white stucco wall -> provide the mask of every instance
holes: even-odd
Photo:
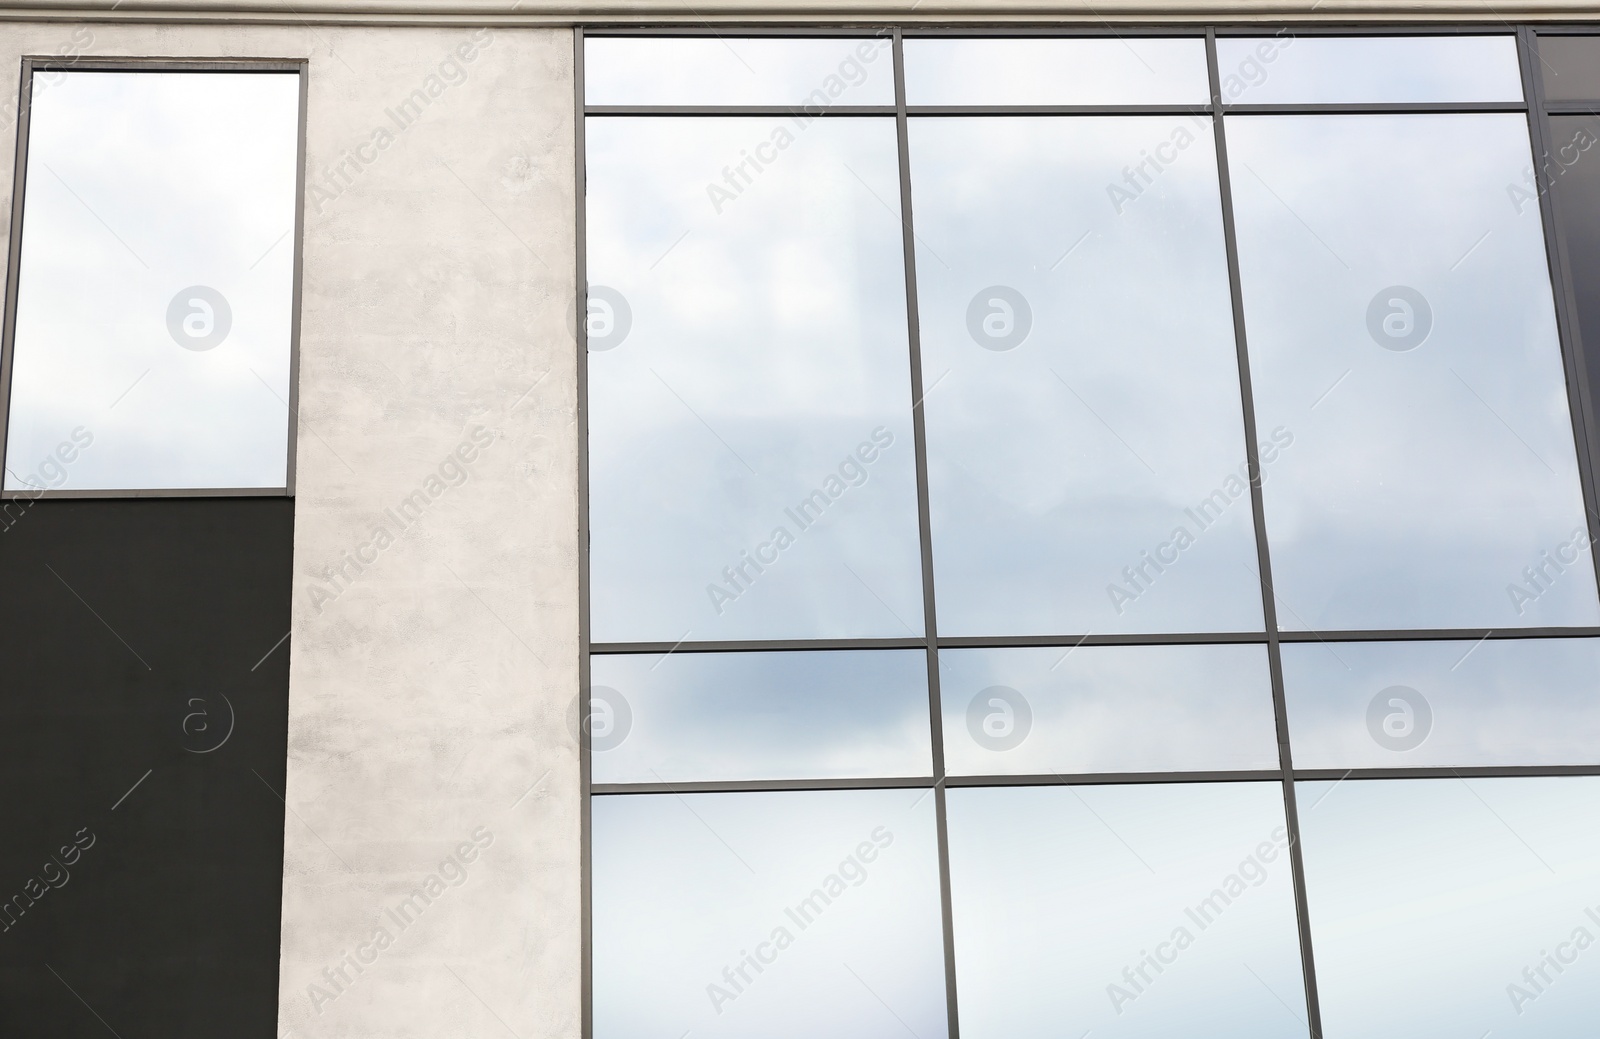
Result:
[[[291,690],[278,1035],[332,1037],[577,1036],[580,1026],[580,870],[578,754],[567,716],[578,686],[576,355],[570,315],[575,286],[572,32],[562,29],[259,27],[9,24],[0,40],[0,68],[16,69],[22,54],[309,58],[308,197],[305,216]],[[404,930],[390,911],[430,887],[433,899]],[[348,583],[322,579],[357,551],[372,561]],[[399,522],[388,513],[417,491],[416,518]],[[416,89],[429,99],[395,121],[391,116]],[[0,131],[12,141],[16,78]],[[396,540],[380,551],[366,546],[380,525]],[[345,181],[322,177],[350,153]],[[4,162],[0,185],[9,197],[12,164]],[[384,949],[370,943],[380,927],[391,939]],[[363,947],[375,960],[351,967]]]

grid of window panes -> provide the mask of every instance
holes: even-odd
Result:
[[[1580,336],[1600,310],[1600,38],[1482,29],[1374,36],[1265,29],[995,35],[899,30],[720,36],[639,33],[582,37],[586,338],[590,1024],[596,1037],[1168,1037],[1578,1037],[1600,1012],[1600,782],[1600,631],[1587,373]]]

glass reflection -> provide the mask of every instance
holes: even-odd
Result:
[[[802,106],[812,113],[838,105],[894,105],[892,41],[887,35],[868,38],[818,38],[800,39],[717,37],[711,38],[632,38],[587,36],[584,49],[585,103],[589,105],[764,105]]]
[[[602,796],[592,800],[594,1036],[598,1039],[648,1039],[686,1034],[731,1039],[783,1039],[803,1035],[872,1039],[910,1031],[922,1039],[941,1039],[948,1034],[934,801],[926,790],[862,790],[858,791]]]
[[[1179,1035],[1285,1039],[1306,1037],[1304,994],[1281,785],[1253,783],[954,789],[948,795],[950,860],[961,1033],[964,1039],[1057,1039],[1061,1036],[1160,1039]]]
[[[1600,640],[1542,639],[1517,641],[1305,644],[1283,646],[1283,669],[1295,767],[1299,768],[1558,765],[1600,764]]]
[[[1600,100],[1600,36],[1540,35],[1537,40],[1538,68],[1542,75],[1546,99],[1550,101]]]
[[[908,104],[916,105],[1020,105],[1207,104],[1208,84],[1204,39],[1132,37],[1124,39],[1096,38],[1021,39],[908,39],[903,43]]]
[[[922,612],[896,143],[892,119],[591,119],[588,124],[589,371],[593,624],[595,641],[921,635]],[[742,181],[742,154],[763,165]]]
[[[1513,205],[1506,187],[1519,183],[1531,152],[1523,115],[1229,117],[1227,131],[1256,408],[1261,428],[1293,428],[1296,444],[1268,474],[1264,493],[1280,624],[1290,629],[1476,627],[1596,624],[1600,618],[1579,490],[1573,438],[1538,209]],[[1576,552],[1586,560],[1534,582],[1525,571]]]
[[[60,490],[282,488],[286,484],[299,95],[299,77],[294,73],[62,72],[34,73],[4,487]]]
[[[1286,28],[1271,37],[1218,37],[1219,84],[1224,103],[1255,104],[1284,103],[1348,103],[1518,102],[1523,96],[1515,37],[1511,35],[1368,37],[1296,36]]]
[[[1261,645],[944,649],[939,656],[947,772],[954,775],[1276,769],[1279,765],[1266,649]]]
[[[596,656],[592,658],[593,710],[590,721],[592,778],[596,783],[931,776],[926,655],[920,651],[774,652]]]
[[[1205,118],[1098,117],[1090,118],[918,118],[910,126],[934,553],[941,635],[985,635],[1260,630],[1262,619],[1212,128]],[[1291,449],[1293,423],[1263,432],[1263,458]]]
[[[1600,815],[1600,778],[1587,777],[1302,782],[1298,796],[1308,898],[1324,1033],[1330,1039],[1446,1039],[1465,1035],[1517,1039],[1572,1039],[1591,1034],[1600,1008],[1600,949],[1600,833],[1591,822]]]

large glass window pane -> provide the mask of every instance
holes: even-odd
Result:
[[[1300,784],[1299,803],[1309,909],[1324,1032],[1328,1039],[1457,1039],[1462,1036],[1502,1039],[1573,1039],[1592,1034],[1600,1009],[1600,869],[1600,777],[1370,781]]]
[[[1355,37],[1295,36],[1286,29],[1271,37],[1222,37],[1217,40],[1219,83],[1224,103],[1254,104],[1301,103],[1517,102],[1523,97],[1515,37],[1509,34],[1496,36],[1461,36]]]
[[[1207,104],[1208,87],[1204,39],[1133,37],[1121,38],[1034,39],[908,39],[904,42],[907,100],[911,105],[1016,105]]]
[[[948,793],[950,859],[959,1008],[962,1039],[1075,1039],[1087,1035],[1114,1039],[1167,1039],[1174,1036],[1227,1036],[1239,1039],[1305,1039],[1306,1013],[1281,786],[1274,784],[1190,784],[1178,785],[956,789]]]
[[[1473,627],[1588,625],[1600,622],[1593,570],[1578,564],[1533,585],[1524,573],[1586,544],[1584,515],[1541,225],[1532,206],[1519,213],[1506,188],[1520,182],[1531,153],[1523,115],[1229,117],[1227,126],[1243,291],[1259,425],[1294,430],[1295,444],[1270,470],[1264,493],[1280,624],[1291,629]]]
[[[703,653],[594,656],[591,665],[592,696],[589,720],[592,778],[596,783],[930,776],[931,763],[926,654],[918,651],[878,651]]]
[[[1542,76],[1546,99],[1552,101],[1600,100],[1600,36],[1540,35],[1537,40],[1538,68]]]
[[[1600,763],[1600,641],[1569,639],[1444,642],[1299,644],[1283,646],[1283,668],[1294,764],[1298,768],[1574,765]]]
[[[591,119],[588,124],[589,383],[593,636],[598,641],[920,635],[923,625],[895,124],[890,119]]]
[[[26,183],[4,485],[6,489],[119,490],[285,488],[287,476],[299,97],[299,75],[291,73],[125,72],[36,72],[28,127]]]
[[[589,37],[585,39],[585,102],[589,105],[759,105],[802,106],[813,113],[837,105],[894,105],[892,40],[886,35],[868,38],[748,38],[720,36],[705,38],[637,38]]]
[[[1050,118],[918,118],[910,126],[935,571],[941,635],[984,635],[1260,630],[1261,605],[1212,128],[1207,119],[1155,117]],[[1294,452],[1295,424],[1263,426],[1263,458]]]
[[[1222,645],[988,649],[946,649],[939,654],[941,695],[947,772],[953,775],[1190,771],[1278,768],[1279,763],[1267,655],[1263,645]]]
[[[910,1033],[920,1039],[942,1039],[948,1033],[934,798],[928,790],[861,790],[857,791],[605,796],[593,800],[594,1035],[598,1039],[695,1036],[758,1039],[824,1036],[866,1039]]]

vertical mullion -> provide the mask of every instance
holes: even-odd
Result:
[[[591,765],[589,729],[591,672],[590,655],[589,497],[587,409],[586,144],[585,127],[584,30],[580,24],[573,29],[574,130],[575,274],[575,305],[576,396],[578,471],[577,475],[579,682],[580,721],[578,732],[580,795],[580,929],[581,951],[580,982],[580,1032],[582,1039],[593,1038],[593,937],[592,886]]]
[[[1552,154],[1553,135],[1546,109],[1542,76],[1536,66],[1538,59],[1537,42],[1532,27],[1524,26],[1518,29],[1518,46],[1528,118],[1534,174],[1534,185],[1538,198],[1567,389],[1587,529],[1591,544],[1600,543],[1600,492],[1594,479],[1594,459],[1597,449],[1596,428],[1565,237],[1553,178],[1547,165]],[[1600,586],[1600,552],[1591,552],[1591,560]]]
[[[23,57],[18,92],[18,114],[15,128],[16,138],[4,302],[3,328],[0,332],[0,466],[5,465],[15,347],[16,307],[19,290],[19,270],[25,199],[28,145],[31,121],[31,99],[34,58]],[[0,470],[0,489],[4,488],[4,473]]]
[[[953,915],[946,802],[945,772],[932,546],[923,379],[920,345],[920,326],[917,291],[906,93],[901,28],[895,27],[892,36],[898,166],[899,173],[913,427],[928,683],[932,767],[933,771],[949,1038],[959,1039],[959,1028],[953,931]]]
[[[1285,699],[1279,635],[1265,521],[1261,471],[1247,339],[1217,53],[1215,28],[1208,27],[1206,35],[1207,59],[1225,247],[1229,277],[1247,461],[1269,663],[1293,884],[1305,989],[1308,1026],[1312,1039],[1321,1039],[1320,1003],[1316,982],[1297,803]]]

